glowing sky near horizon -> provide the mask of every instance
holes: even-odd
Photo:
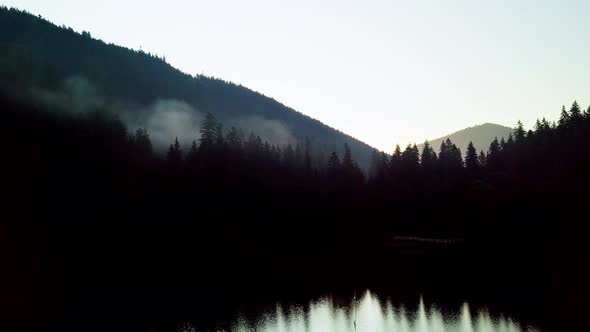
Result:
[[[529,128],[539,116],[556,120],[562,104],[569,105],[576,99],[585,109],[590,101],[590,1],[507,0],[483,1],[457,0],[369,0],[365,1],[325,0],[274,1],[270,0],[231,1],[227,0],[153,1],[8,0],[1,3],[38,14],[58,25],[64,24],[78,31],[90,31],[94,38],[164,56],[170,64],[189,74],[206,74],[244,85],[390,153],[396,143],[422,142],[469,126],[489,122],[512,126],[520,119]]]

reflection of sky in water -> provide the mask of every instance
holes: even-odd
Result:
[[[237,319],[232,326],[232,332],[337,332],[368,332],[388,332],[392,331],[409,332],[433,332],[444,331],[477,332],[532,331],[532,328],[523,328],[511,320],[503,318],[493,320],[484,310],[472,316],[467,304],[462,305],[461,312],[453,316],[445,316],[439,311],[434,308],[427,309],[421,301],[417,312],[413,313],[406,312],[402,309],[394,308],[390,302],[383,304],[372,294],[368,292],[356,302],[356,311],[352,307],[338,307],[331,301],[326,299],[311,303],[308,313],[297,307],[287,309],[277,306],[274,310],[262,315],[255,321],[248,321],[244,318]]]

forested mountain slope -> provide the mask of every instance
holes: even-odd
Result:
[[[57,26],[41,18],[22,11],[1,7],[0,15],[0,88],[11,94],[20,94],[30,87],[59,90],[74,78],[88,82],[93,95],[109,100],[109,105],[139,113],[162,100],[173,100],[188,104],[201,114],[210,112],[226,124],[240,125],[246,132],[258,130],[256,120],[273,122],[263,124],[264,129],[279,124],[288,137],[300,144],[308,137],[318,153],[326,156],[332,151],[342,152],[343,143],[348,143],[355,158],[363,169],[367,167],[371,149],[368,145],[356,139],[292,109],[273,99],[239,85],[211,77],[187,75],[157,56],[111,44],[92,38],[89,32],[78,33],[69,28]]]

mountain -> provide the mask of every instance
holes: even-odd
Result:
[[[437,153],[442,142],[448,138],[460,148],[464,156],[467,147],[470,141],[473,142],[474,146],[478,152],[482,150],[487,153],[490,143],[497,137],[499,141],[502,138],[508,139],[509,134],[513,132],[513,128],[506,127],[501,125],[489,123],[485,123],[485,124],[473,126],[433,140],[428,141]],[[423,147],[420,144],[420,149]]]
[[[46,101],[57,103],[75,103],[69,108],[80,109],[102,105],[121,113],[123,119],[128,120],[128,126],[146,126],[152,135],[150,124],[162,120],[157,110],[164,108],[192,112],[198,116],[166,112],[164,119],[174,118],[176,131],[181,126],[193,137],[197,136],[199,120],[205,112],[211,112],[227,127],[234,125],[244,129],[246,136],[252,131],[275,144],[303,144],[308,137],[318,154],[327,156],[332,150],[342,154],[344,142],[349,144],[354,158],[362,168],[367,168],[372,147],[356,139],[246,87],[212,77],[187,75],[169,64],[164,59],[152,54],[107,43],[93,38],[89,32],[78,33],[64,26],[57,26],[39,16],[15,9],[0,6],[0,92],[15,94],[32,91]],[[171,143],[174,137],[168,134],[164,143]],[[153,127],[157,130],[163,125],[157,122]],[[195,125],[187,129],[186,123]]]

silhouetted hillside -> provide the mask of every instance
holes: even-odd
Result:
[[[436,150],[440,147],[441,143],[448,138],[460,149],[464,156],[470,141],[472,142],[477,152],[482,151],[487,152],[489,145],[496,137],[499,140],[508,138],[509,134],[513,132],[513,129],[501,125],[489,123],[485,123],[485,124],[473,126],[433,140],[429,140],[430,145]],[[420,149],[422,149],[424,145],[419,145]]]
[[[342,152],[343,143],[348,143],[354,157],[363,168],[367,168],[371,149],[368,145],[261,94],[239,85],[211,77],[188,75],[171,66],[164,59],[157,56],[107,43],[93,38],[89,32],[78,33],[69,28],[57,26],[41,18],[22,11],[1,7],[0,15],[0,88],[10,94],[22,94],[32,87],[60,91],[76,82],[84,81],[84,94],[90,89],[93,97],[99,96],[107,100],[110,107],[138,113],[151,109],[161,100],[182,102],[202,114],[210,112],[227,125],[236,125],[247,131],[270,132],[266,138],[271,140],[277,136],[302,144],[308,136],[317,152],[326,155],[332,151]],[[142,119],[142,114],[135,114],[134,119]],[[79,93],[81,88],[76,84],[75,88]],[[280,145],[285,142],[273,142]]]

